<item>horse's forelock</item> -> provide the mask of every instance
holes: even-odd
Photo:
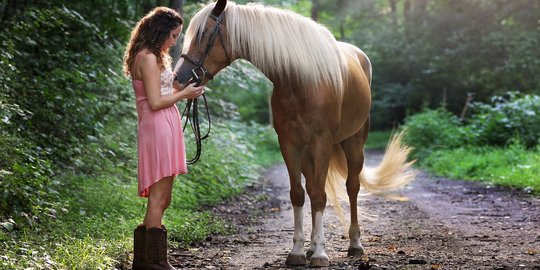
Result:
[[[192,43],[193,39],[197,39],[197,44],[200,44],[205,27],[210,14],[216,3],[211,3],[203,8],[195,14],[192,18],[186,31],[186,34],[184,40],[183,49],[183,53],[186,53],[189,48],[190,44]]]

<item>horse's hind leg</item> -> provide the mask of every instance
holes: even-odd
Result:
[[[323,223],[323,215],[326,204],[325,184],[331,153],[332,149],[332,145],[328,145],[327,140],[321,139],[311,145],[309,153],[304,156],[302,164],[302,171],[306,179],[306,187],[311,203],[312,225],[311,244],[307,254],[310,261],[310,266],[315,267],[322,267],[330,265],[330,261],[325,251],[325,243]]]
[[[293,206],[294,214],[294,226],[293,247],[286,260],[286,265],[295,266],[306,264],[306,256],[304,252],[305,235],[303,228],[303,207],[305,200],[305,192],[301,183],[300,158],[301,154],[297,147],[292,144],[288,141],[280,137],[280,145],[283,157],[287,167],[290,179],[291,188],[290,193],[291,202]]]
[[[359,179],[363,166],[364,159],[363,146],[366,140],[369,129],[369,124],[367,123],[362,129],[352,136],[341,142],[341,145],[346,157],[347,162],[348,174],[346,182],[347,191],[350,205],[351,221],[349,231],[350,245],[348,249],[348,256],[359,257],[364,255],[364,249],[360,242],[360,230],[358,220],[357,198],[360,187],[360,183]]]

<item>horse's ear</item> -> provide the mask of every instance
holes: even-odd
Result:
[[[217,17],[221,15],[221,14],[225,8],[227,3],[227,0],[218,0],[216,4],[215,5],[214,9],[212,10],[211,14]]]

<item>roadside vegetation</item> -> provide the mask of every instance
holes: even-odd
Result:
[[[30,7],[8,21],[0,32],[2,48],[0,54],[0,178],[3,190],[0,194],[0,269],[112,269],[128,263],[132,244],[133,230],[143,219],[146,199],[137,197],[136,170],[137,166],[136,131],[137,120],[130,81],[120,71],[124,43],[132,22],[128,18],[120,24],[103,22],[103,17],[85,18],[78,10],[77,3],[72,7]],[[174,245],[185,246],[205,239],[210,233],[228,233],[231,229],[208,211],[213,205],[242,191],[245,186],[258,179],[262,166],[268,166],[280,160],[276,137],[268,122],[246,121],[241,119],[255,113],[256,109],[238,110],[238,105],[220,97],[239,91],[234,86],[241,84],[244,88],[242,94],[252,91],[253,95],[267,96],[271,86],[268,81],[251,80],[235,75],[239,70],[249,78],[261,77],[259,71],[239,62],[206,88],[213,122],[210,138],[204,142],[201,161],[189,167],[190,174],[178,177],[174,185],[173,202],[164,219]],[[193,139],[188,126],[185,132],[189,158],[193,155]],[[180,111],[184,104],[178,103]]]
[[[471,112],[465,119],[460,119],[443,108],[425,111],[408,118],[402,127],[408,130],[404,141],[415,147],[413,157],[418,159],[419,166],[439,175],[460,179],[466,179],[483,181],[488,183],[519,188],[534,193],[540,194],[540,128],[536,123],[540,123],[540,96],[519,94],[514,92],[510,92],[503,96],[494,96],[491,103],[472,103]]]

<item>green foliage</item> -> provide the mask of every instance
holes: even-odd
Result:
[[[426,108],[438,108],[444,103],[449,112],[460,113],[470,92],[476,101],[487,102],[493,96],[516,90],[526,93],[533,93],[540,88],[540,81],[536,75],[540,70],[540,50],[534,49],[540,46],[540,38],[537,15],[540,11],[540,2],[504,0],[498,1],[457,0],[449,1],[393,1],[397,4],[393,10],[388,0],[337,0],[317,0],[320,5],[318,20],[331,30],[338,39],[355,44],[366,52],[373,64],[373,110],[372,127],[376,129],[392,129],[405,118]],[[309,16],[309,7],[306,13],[306,1],[296,1],[291,5],[283,5]]]
[[[407,118],[405,124],[401,127],[407,131],[404,140],[405,143],[414,147],[413,156],[418,157],[428,157],[432,151],[439,149],[449,149],[460,146],[465,142],[464,137],[464,133],[460,126],[459,119],[444,109],[439,109],[437,110],[426,110],[422,113],[417,114]]]
[[[369,132],[367,141],[364,147],[364,149],[380,150],[384,150],[386,147],[390,139],[393,132],[392,130],[389,130],[385,131],[371,131]]]
[[[522,188],[536,193],[540,192],[540,152],[525,149],[519,142],[514,142],[507,148],[503,148],[488,146],[476,147],[478,146],[468,146],[452,149],[445,149],[434,152],[424,160],[420,160],[420,165],[437,174],[458,179],[463,179],[478,180],[494,184]]]
[[[474,103],[474,113],[470,119],[469,124],[473,139],[475,144],[480,145],[497,145],[502,146],[509,145],[513,139],[518,138],[526,146],[530,148],[538,144],[540,139],[540,107],[540,96],[534,95],[521,95],[512,91],[507,97],[499,96],[492,97],[492,104]]]
[[[245,61],[241,60],[235,62],[220,73],[219,74],[220,79],[211,82],[209,86],[212,90],[212,97],[222,101],[231,103],[236,105],[241,119],[247,122],[252,121],[263,124],[268,124],[270,120],[270,110],[269,106],[270,94],[273,88],[272,84],[257,68]],[[221,114],[224,110],[219,108],[216,111]]]
[[[208,204],[212,204],[239,192],[246,181],[256,179],[258,175],[258,166],[252,161],[254,153],[255,147],[247,138],[250,131],[245,125],[230,121],[214,123],[213,130],[208,142],[203,143],[202,155],[200,161],[189,168],[189,174],[179,177],[183,180],[180,181],[181,189],[186,191],[177,195],[178,197],[177,204],[173,203],[173,207],[185,208],[187,202],[194,202]],[[195,149],[189,133],[186,133],[188,153],[188,158]]]
[[[16,229],[9,234],[1,233],[0,238],[6,240],[0,244],[0,268],[14,269],[43,266],[48,269],[111,269],[128,260],[126,252],[132,249],[132,231],[143,218],[146,200],[137,197],[136,172],[136,116],[111,122],[87,145],[79,156],[74,157],[75,163],[79,166],[54,177],[60,181],[57,187],[59,203],[48,212],[49,218],[34,222],[32,228],[24,222],[13,222]],[[202,160],[195,165],[189,167],[189,174],[178,176],[173,186],[173,201],[171,207],[167,210],[164,221],[168,228],[170,237],[179,245],[186,246],[194,242],[203,241],[210,233],[229,233],[228,226],[200,208],[204,205],[210,205],[240,192],[245,185],[259,178],[259,167],[254,152],[265,150],[258,148],[258,142],[272,140],[270,130],[255,124],[245,125],[238,122],[218,120],[209,140],[204,144]],[[188,147],[192,143],[187,136]]]
[[[485,181],[495,184],[523,188],[537,192],[540,188],[540,153],[539,134],[537,124],[540,120],[539,116],[539,105],[540,97],[532,95],[518,95],[512,92],[507,98],[495,97],[493,104],[475,103],[472,117],[467,125],[461,124],[455,116],[443,109],[433,110],[426,110],[422,113],[408,117],[403,127],[407,129],[404,141],[415,148],[414,156],[418,158],[421,166],[437,174],[453,178]]]
[[[0,164],[4,173],[0,176],[0,180],[6,188],[0,197],[0,217],[12,216],[18,221],[26,220],[31,224],[40,212],[46,216],[55,206],[58,196],[59,181],[51,177],[74,163],[72,157],[79,155],[84,151],[83,145],[96,134],[106,121],[125,114],[126,110],[132,106],[131,91],[127,86],[127,80],[121,75],[118,60],[122,57],[116,43],[108,40],[98,27],[88,21],[75,11],[65,8],[37,9],[30,8],[7,23],[0,33],[2,43],[0,72],[7,75],[0,77],[0,116],[1,120],[0,145]]]
[[[6,98],[8,102],[18,105],[21,109],[31,112],[26,118],[13,114],[13,128],[21,132],[24,137],[32,140],[38,145],[45,145],[51,148],[58,161],[67,161],[70,156],[80,153],[80,149],[73,146],[84,142],[87,135],[95,133],[100,124],[124,110],[128,94],[124,86],[126,81],[119,76],[117,62],[110,55],[117,55],[121,60],[120,52],[107,42],[97,26],[87,21],[77,12],[63,8],[54,8],[41,10],[29,9],[16,20],[11,21],[0,35],[16,48],[9,64],[13,65],[15,71],[13,76],[19,80],[12,80],[12,84],[7,86]]]
[[[522,95],[511,91],[506,97],[500,96],[495,96],[491,105],[477,102],[472,105],[472,114],[467,124],[462,124],[457,117],[444,109],[428,110],[407,118],[403,128],[407,129],[406,142],[416,147],[420,151],[430,151],[434,149],[449,149],[466,144],[484,146],[507,146],[517,139],[528,148],[532,148],[540,143],[540,128],[537,123],[540,123],[540,96],[534,95]]]

